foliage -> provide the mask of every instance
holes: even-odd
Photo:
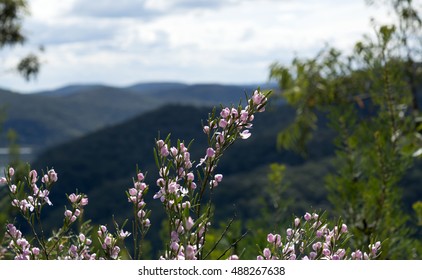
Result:
[[[0,0],[0,49],[6,46],[14,46],[18,44],[22,44],[27,41],[22,29],[22,22],[25,16],[29,14],[28,6],[26,0]],[[16,69],[26,80],[30,80],[31,78],[35,78],[39,71],[40,67],[39,57],[34,54],[29,54],[19,62]],[[39,51],[44,51],[41,47]]]
[[[208,143],[205,155],[196,167],[197,176],[191,170],[193,166],[188,149],[180,140],[176,146],[171,146],[170,138],[156,141],[155,157],[160,177],[157,181],[159,191],[153,196],[162,202],[168,216],[169,239],[162,258],[169,259],[201,259],[205,257],[202,249],[205,242],[207,229],[210,225],[212,196],[208,195],[207,202],[204,202],[206,192],[212,192],[222,180],[223,176],[215,173],[219,161],[224,152],[238,138],[247,139],[250,135],[250,130],[255,113],[264,111],[267,100],[267,96],[256,91],[245,108],[241,106],[222,109],[219,115],[213,111],[203,129],[208,138]],[[91,228],[88,223],[77,226],[77,233],[73,233],[72,227],[77,220],[81,220],[84,213],[84,207],[89,203],[86,194],[73,193],[66,196],[72,208],[64,210],[63,226],[50,237],[46,238],[42,221],[42,210],[47,205],[52,205],[49,195],[53,185],[59,179],[57,174],[52,168],[43,176],[38,186],[39,177],[35,170],[31,170],[24,181],[14,181],[15,171],[11,166],[0,181],[9,187],[12,206],[16,207],[30,228],[33,238],[28,241],[12,223],[7,224],[6,237],[8,247],[16,259],[94,259],[98,257],[108,259],[117,259],[120,253],[119,242],[131,234],[123,230],[126,220],[121,228],[115,221],[116,233],[112,235],[105,225],[100,225],[97,234],[100,250],[93,254],[91,250],[92,238],[86,238]],[[148,190],[148,185],[144,183],[145,175],[139,171],[132,187],[126,192],[128,200],[133,204],[133,213],[132,226],[134,240],[133,253],[128,255],[140,259],[142,247],[141,243],[150,226],[150,211],[145,209],[144,197]],[[198,181],[198,187],[194,181]]]
[[[352,252],[347,246],[347,242],[351,237],[348,231],[348,226],[339,220],[331,229],[324,214],[310,213],[306,212],[303,218],[295,217],[292,225],[286,231],[286,235],[275,234],[271,233],[267,235],[268,246],[262,250],[262,254],[256,258],[260,260],[294,260],[298,259],[309,260],[318,260],[322,259],[335,260],[349,259],[358,260],[363,260],[374,259],[379,256],[382,243],[378,241],[368,245],[369,253],[358,249]]]
[[[404,10],[400,8],[406,3],[410,5],[412,1],[397,1],[396,11],[399,15],[399,27],[393,26],[382,26],[377,29],[375,40],[366,37],[364,41],[356,43],[355,49],[351,55],[345,56],[337,50],[328,48],[321,51],[315,58],[306,60],[295,59],[289,67],[277,64],[272,65],[271,77],[278,80],[284,96],[291,106],[296,109],[296,119],[287,129],[281,132],[278,139],[281,146],[306,153],[307,143],[317,128],[317,118],[322,114],[329,119],[331,127],[338,133],[334,143],[337,148],[335,161],[336,171],[327,177],[326,184],[328,188],[330,201],[345,220],[351,226],[350,230],[354,236],[352,247],[368,246],[373,238],[386,239],[383,258],[418,258],[421,252],[415,253],[415,240],[411,238],[411,231],[408,226],[409,218],[403,211],[400,184],[406,172],[413,164],[413,158],[421,146],[421,137],[417,130],[419,123],[419,114],[416,89],[420,65],[415,63],[410,48],[413,44],[409,20],[413,20],[412,24],[421,24],[417,17],[407,18],[400,15]]]

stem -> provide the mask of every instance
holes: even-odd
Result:
[[[232,217],[223,232],[220,236],[220,237],[210,250],[204,257],[205,260],[216,248],[226,234],[228,230],[233,222],[235,218],[236,217]]]

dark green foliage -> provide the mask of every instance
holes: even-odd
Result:
[[[318,128],[317,121],[320,114],[325,114],[337,135],[333,142],[336,146],[335,169],[326,179],[329,198],[338,214],[344,218],[354,236],[351,246],[355,248],[363,248],[375,240],[384,240],[382,258],[420,258],[420,237],[413,234],[416,229],[406,212],[420,197],[415,197],[411,203],[404,204],[402,194],[406,188],[406,176],[414,163],[413,157],[422,145],[417,129],[419,114],[417,89],[421,87],[420,65],[413,62],[413,54],[402,38],[413,39],[402,29],[409,19],[399,17],[399,30],[394,26],[381,26],[376,33],[376,40],[367,39],[357,43],[353,53],[348,58],[335,49],[324,49],[316,58],[305,60],[295,59],[290,66],[272,65],[271,76],[279,81],[286,99],[296,110],[296,118],[294,123],[279,135],[279,144],[286,148],[295,149],[304,153],[308,142]],[[396,11],[401,11],[401,5],[412,1],[397,1]],[[397,50],[401,48],[406,55],[402,58]],[[413,70],[409,72],[409,64]]]
[[[23,17],[27,12],[27,1],[23,0],[2,0],[0,3],[0,49],[6,45],[13,45],[24,42],[25,38],[22,33],[22,28],[21,24]]]
[[[26,0],[0,0],[0,49],[6,46],[14,46],[18,44],[22,44],[27,41],[22,29],[22,22],[25,16],[29,14],[27,2]],[[16,69],[27,81],[36,77],[40,69],[40,62],[36,54],[29,54],[19,62]]]

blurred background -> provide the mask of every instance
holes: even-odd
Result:
[[[156,258],[161,248],[160,229],[165,216],[158,202],[152,200],[157,176],[153,154],[153,145],[158,132],[162,135],[172,134],[172,139],[193,140],[192,155],[198,162],[207,145],[200,125],[214,106],[237,104],[258,87],[273,94],[268,110],[256,118],[251,138],[233,146],[218,167],[225,180],[215,193],[216,208],[213,222],[216,236],[231,217],[236,217],[236,225],[227,237],[227,244],[247,230],[258,229],[249,235],[255,244],[267,231],[276,230],[294,214],[302,216],[305,211],[326,210],[334,217],[341,215],[355,227],[358,247],[375,237],[392,238],[392,232],[401,232],[396,238],[406,237],[405,250],[392,241],[389,258],[420,258],[421,225],[422,176],[419,109],[421,105],[421,2],[417,1],[251,0],[102,0],[96,1],[0,0],[0,166],[2,170],[10,164],[24,168],[26,162],[38,169],[54,168],[59,175],[59,181],[51,196],[54,206],[45,213],[50,229],[60,226],[67,195],[76,189],[87,194],[91,202],[86,209],[86,218],[92,219],[94,224],[112,223],[112,215],[121,222],[131,211],[125,192],[131,185],[137,166],[148,173],[152,228],[148,240],[150,248],[148,257]],[[1,191],[2,223],[12,216],[4,187]],[[242,253],[243,244],[239,244],[236,254]],[[385,139],[374,147],[375,139]],[[360,128],[356,123],[369,123]],[[397,114],[397,121],[388,122]],[[401,139],[389,142],[392,136]]]

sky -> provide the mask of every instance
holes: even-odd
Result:
[[[346,52],[352,48],[355,42],[371,31],[370,17],[374,17],[381,22],[387,19],[386,13],[379,7],[368,7],[363,0],[350,1],[344,0],[120,0],[98,0],[94,1],[80,0],[28,0],[31,13],[24,21],[23,27],[28,40],[25,46],[0,49],[0,87],[24,93],[53,89],[72,84],[104,84],[114,86],[126,86],[142,82],[171,81],[189,83],[252,84],[268,82],[269,67],[273,62],[288,63],[296,56],[310,57],[327,44]],[[42,63],[41,71],[36,80],[28,82],[11,70],[20,58],[30,52],[38,53]],[[42,45],[46,51],[41,53],[37,50]]]

